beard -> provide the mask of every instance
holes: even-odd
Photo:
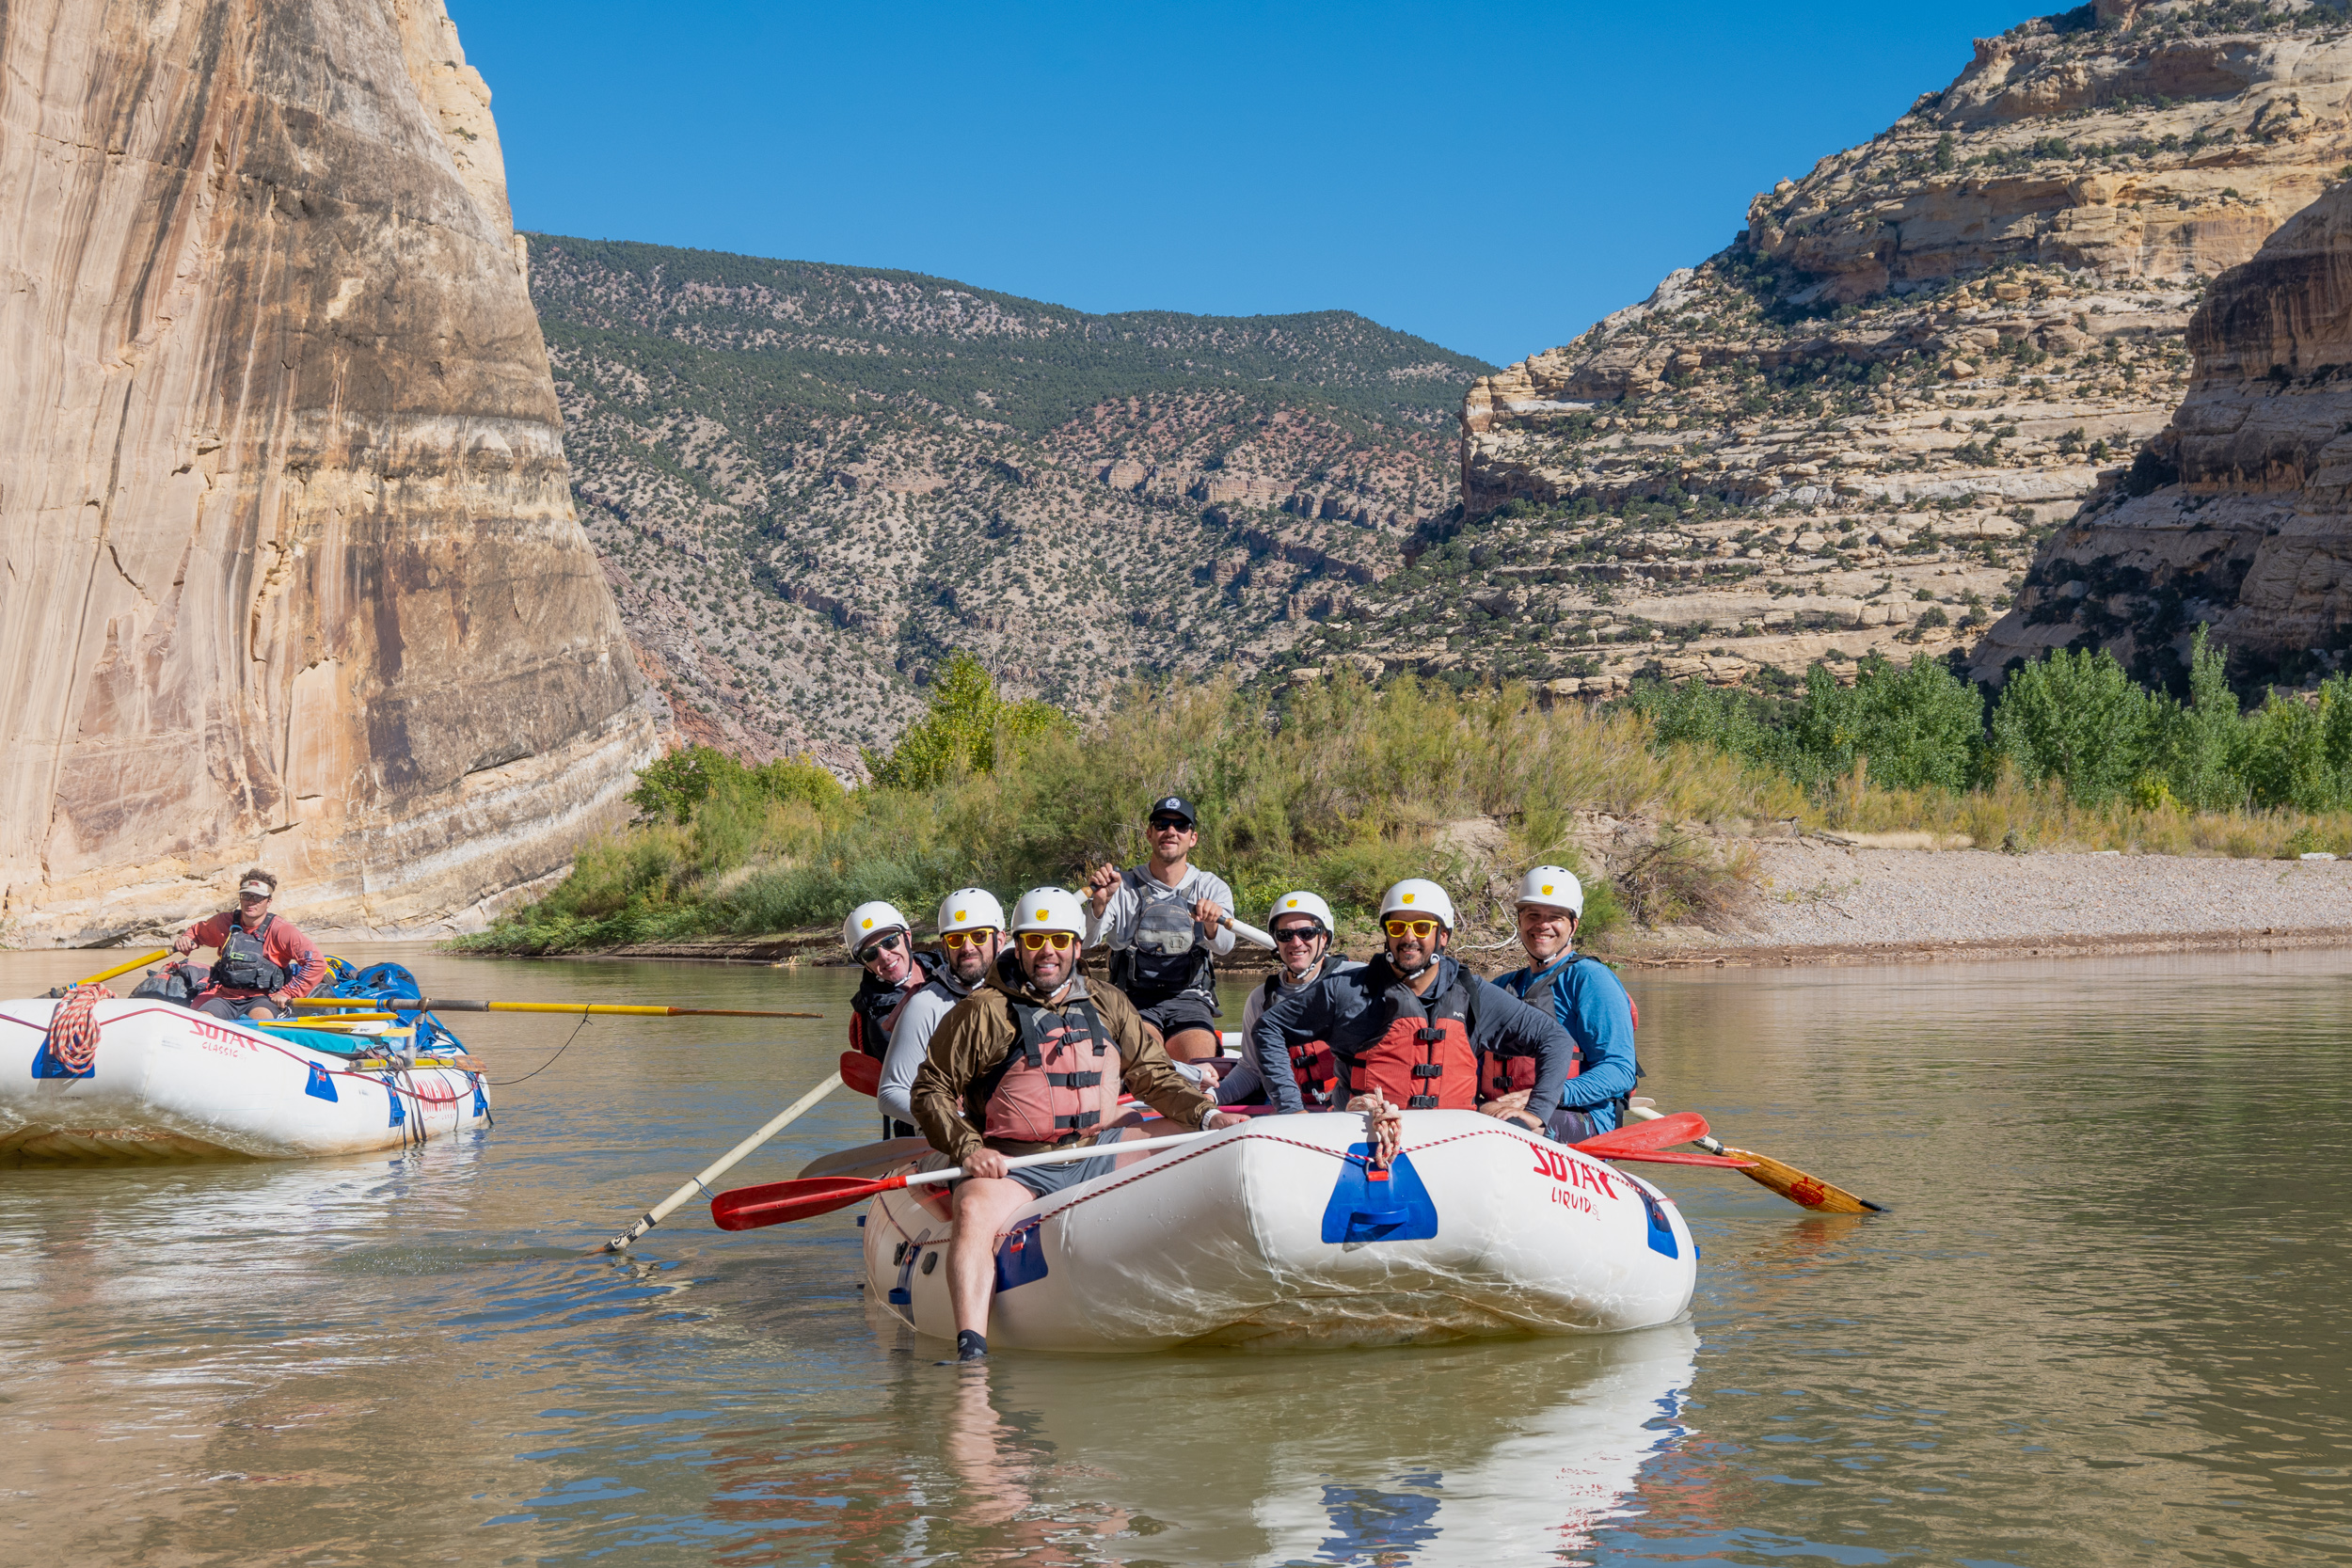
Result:
[[[1389,960],[1392,969],[1402,977],[1408,980],[1417,978],[1430,969],[1438,959],[1439,953],[1435,948],[1423,948],[1419,962],[1409,967],[1393,952],[1389,953]]]

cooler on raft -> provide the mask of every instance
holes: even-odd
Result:
[[[1138,1157],[1134,1164],[1035,1201],[1016,1213],[996,1248],[996,1290],[988,1335],[993,1347],[1141,1352],[1195,1343],[1279,1347],[1418,1342],[1511,1333],[1605,1334],[1671,1323],[1685,1315],[1695,1285],[1696,1247],[1676,1205],[1654,1186],[1606,1163],[1472,1111],[1405,1112],[1401,1155],[1384,1181],[1370,1171],[1361,1116],[1332,1114],[1263,1117],[1200,1142]],[[950,1229],[946,1194],[918,1187],[880,1195],[866,1211],[863,1259],[870,1296],[921,1334],[953,1339],[945,1255]]]

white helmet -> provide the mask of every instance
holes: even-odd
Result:
[[[1283,916],[1301,914],[1311,916],[1319,922],[1327,933],[1336,931],[1336,923],[1330,908],[1325,900],[1311,892],[1301,890],[1288,893],[1276,899],[1267,919],[1269,929]]]
[[[1530,870],[1519,880],[1515,902],[1518,906],[1534,905],[1564,910],[1581,919],[1584,903],[1581,882],[1572,872],[1556,865],[1539,865]]]
[[[1384,894],[1379,917],[1385,921],[1390,915],[1398,913],[1433,915],[1450,931],[1455,927],[1455,911],[1447,893],[1435,882],[1424,879],[1407,879],[1393,885]]]
[[[1005,921],[1002,907],[994,896],[984,889],[967,886],[951,893],[939,907],[937,927],[942,934],[951,930],[1005,929]]]
[[[1083,936],[1085,928],[1081,901],[1073,893],[1059,887],[1041,887],[1025,894],[1016,905],[1011,929],[1016,933],[1029,931],[1068,931]]]
[[[865,943],[893,928],[911,931],[911,923],[895,906],[885,901],[875,900],[862,904],[852,911],[844,922],[841,940],[846,950],[853,958]]]

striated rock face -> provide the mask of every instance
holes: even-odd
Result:
[[[582,834],[608,819],[652,745],[651,722],[611,597],[570,507],[558,407],[509,220],[488,96],[437,0],[10,0],[0,21],[0,941],[90,941],[214,905],[239,865],[258,858],[288,879],[282,903],[310,926],[387,930],[479,919],[485,902],[560,869]]]
[[[2340,669],[2352,640],[2352,184],[2336,188],[2274,235],[2253,261],[2217,278],[2188,328],[2196,363],[2188,393],[2172,420],[2117,481],[2050,541],[2032,566],[2014,610],[1996,624],[1974,654],[1977,673],[1990,679],[2012,660],[2067,643],[2099,642],[2146,679],[2176,676],[2200,623],[2233,652],[2233,674],[2246,682],[2296,681]]]
[[[1880,135],[1756,198],[1735,245],[1586,333],[1473,385],[1462,408],[1463,526],[1303,651],[1462,673],[1521,675],[1581,696],[1619,689],[1636,673],[1775,681],[1823,657],[1947,651],[2010,608],[2037,546],[2169,420],[2188,382],[2187,322],[2204,290],[2352,165],[2352,22],[2338,5],[2101,2],[1979,40],[1967,68]]]

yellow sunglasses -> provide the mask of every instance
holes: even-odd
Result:
[[[993,935],[993,928],[966,929],[953,930],[943,933],[941,940],[945,947],[953,951],[968,945],[977,947],[985,944],[986,940]]]
[[[1392,938],[1411,937],[1424,940],[1438,928],[1438,923],[1435,919],[1422,918],[1419,919],[1392,919],[1384,922],[1384,927],[1388,935]]]
[[[1073,933],[1063,931],[1032,931],[1021,933],[1019,939],[1022,945],[1026,951],[1035,952],[1049,947],[1057,952],[1069,949],[1078,941]]]

